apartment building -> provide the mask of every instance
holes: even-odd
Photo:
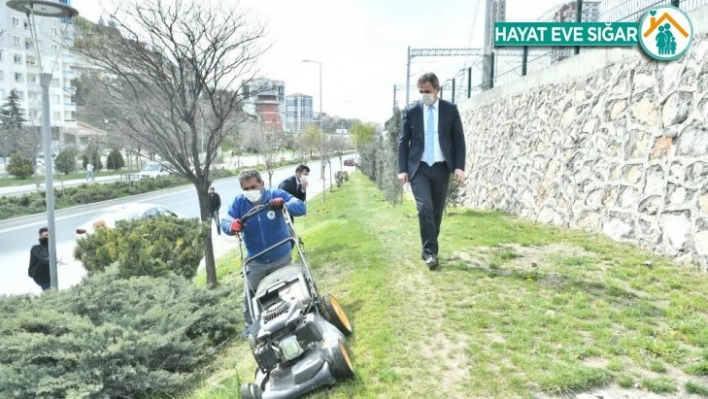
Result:
[[[286,96],[286,123],[287,131],[294,133],[301,133],[305,131],[308,126],[312,124],[314,120],[313,107],[313,97],[311,96],[300,93],[296,93],[291,95]]]
[[[56,18],[35,17],[39,49],[38,56],[25,15],[6,7],[4,3],[0,5],[0,24],[5,30],[4,36],[0,44],[0,97],[3,103],[12,89],[17,90],[28,125],[42,126],[42,100],[39,73],[52,71],[53,77],[50,90],[51,127],[58,128],[76,127],[75,111],[77,105],[71,100],[75,90],[71,83],[76,74],[73,68],[75,57],[68,48],[66,41],[71,41],[73,37],[73,27]],[[71,0],[58,0],[57,3],[71,5]],[[42,71],[40,71],[38,57],[41,57]],[[66,36],[62,38],[61,33],[66,31]]]

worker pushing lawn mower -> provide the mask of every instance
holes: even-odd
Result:
[[[353,333],[352,323],[333,295],[320,295],[306,259],[300,239],[296,234],[289,213],[298,216],[305,213],[305,204],[280,189],[265,189],[258,171],[246,171],[239,176],[244,195],[236,197],[229,211],[230,220],[222,220],[222,231],[238,237],[244,283],[245,320],[248,326],[245,333],[257,364],[254,381],[242,386],[240,392],[242,398],[268,399],[275,398],[294,398],[324,386],[334,385],[339,379],[352,377],[354,372],[346,337]],[[291,261],[293,247],[299,259],[295,262]],[[243,245],[245,243],[248,257],[244,260]]]

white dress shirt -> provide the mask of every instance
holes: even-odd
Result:
[[[428,121],[430,109],[431,107],[433,109],[434,125],[434,162],[444,162],[445,160],[444,156],[441,149],[439,142],[439,99],[436,99],[435,103],[429,106],[423,104],[424,127],[426,138],[428,133],[427,131]],[[426,151],[424,148],[423,155],[421,161],[425,162],[425,155]],[[427,143],[427,140],[424,141]]]

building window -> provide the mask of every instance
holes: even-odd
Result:
[[[17,95],[19,100],[24,100],[24,91],[16,90]]]
[[[56,54],[58,51],[58,46],[56,45],[52,45],[51,47],[51,51]]]
[[[60,96],[58,95],[52,95],[52,103],[55,104],[59,104],[60,102]]]
[[[20,47],[21,45],[20,37],[18,36],[13,36],[13,45],[17,47]]]
[[[22,56],[18,54],[15,54],[14,57],[14,63],[20,65],[22,64]]]
[[[59,112],[54,112],[53,115],[53,119],[56,120],[61,120],[61,113]]]
[[[12,17],[12,23],[13,27],[19,27],[20,23],[20,22],[19,18],[15,17]]]
[[[59,87],[61,83],[59,79],[57,78],[53,78],[52,81],[52,86]]]
[[[51,28],[50,29],[50,34],[51,36],[55,36],[59,33],[58,32],[57,28],[53,27]]]
[[[28,99],[31,101],[38,101],[39,99],[38,94],[35,92],[30,92],[28,96]]]
[[[15,82],[22,83],[24,81],[22,73],[15,73]]]
[[[27,50],[31,50],[33,47],[33,42],[30,40],[26,40],[25,43],[25,49]]]

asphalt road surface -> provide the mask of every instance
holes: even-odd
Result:
[[[199,217],[199,212],[197,195],[194,187],[190,185],[125,198],[97,204],[62,210],[55,212],[57,258],[66,264],[58,266],[58,281],[59,289],[64,289],[79,283],[86,273],[80,263],[73,258],[73,251],[76,240],[75,228],[86,222],[108,205],[133,202],[144,202],[162,205],[185,217]],[[46,214],[8,220],[0,222],[0,288],[0,295],[37,294],[42,291],[27,274],[30,247],[37,242],[39,228],[46,225]],[[236,195],[242,192],[236,178],[217,180],[213,185],[222,198],[221,218],[225,215],[226,211]],[[322,191],[322,181],[320,177],[320,165],[317,161],[307,165],[311,168],[308,190],[312,193]],[[280,181],[294,173],[294,166],[275,171],[272,180],[273,185],[277,186]],[[339,161],[332,160],[333,171],[339,171]],[[329,169],[327,169],[325,181],[329,187]],[[267,173],[263,176],[267,186],[268,180]],[[351,172],[354,168],[344,167]]]

